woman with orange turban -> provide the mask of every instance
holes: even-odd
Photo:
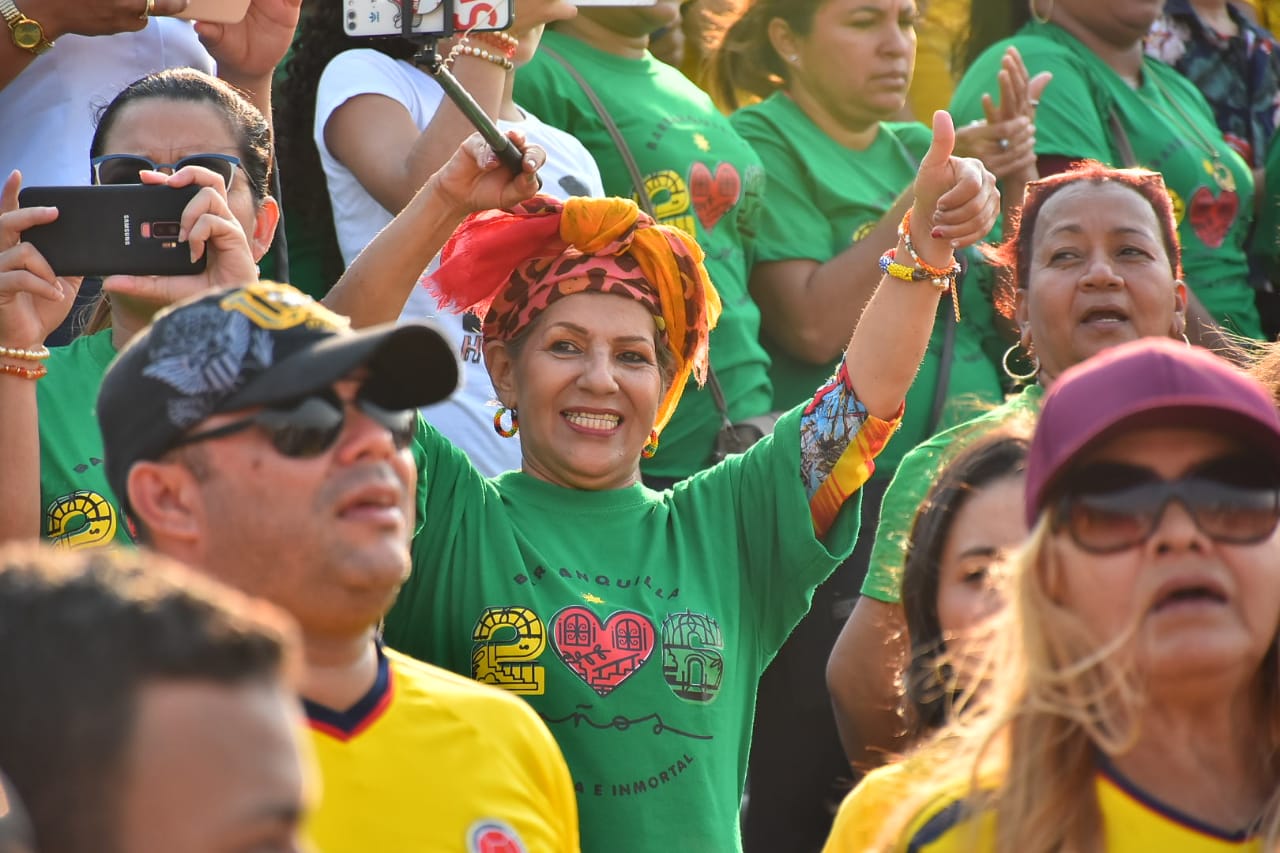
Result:
[[[999,208],[993,177],[976,161],[953,157],[950,117],[938,113],[933,147],[920,166],[914,210],[838,370],[812,400],[781,417],[773,436],[662,493],[640,484],[639,459],[654,452],[689,376],[705,377],[708,335],[721,310],[696,243],[677,229],[657,225],[628,200],[536,198],[512,210],[477,213],[454,234],[432,281],[441,302],[482,316],[485,361],[502,405],[494,426],[521,437],[523,469],[485,480],[443,437],[424,427],[417,448],[425,498],[423,528],[413,542],[414,571],[386,622],[386,641],[393,647],[511,691],[531,702],[556,736],[576,780],[585,850],[739,850],[738,814],[758,680],[765,665],[807,608],[813,589],[850,550],[858,531],[857,493],[901,415],[902,401],[923,355],[941,294],[952,279],[952,250],[985,236]]]

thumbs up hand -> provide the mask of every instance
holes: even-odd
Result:
[[[1000,211],[1000,198],[995,178],[978,159],[954,157],[955,131],[950,114],[941,110],[934,113],[932,145],[921,162],[914,185],[915,197],[911,219],[911,241],[920,257],[930,265],[950,266],[953,249],[970,245],[984,238],[993,226]]]

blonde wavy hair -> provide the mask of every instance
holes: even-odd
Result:
[[[1131,747],[1139,736],[1145,699],[1141,675],[1125,653],[1137,629],[1137,621],[1101,647],[1083,621],[1057,598],[1065,568],[1054,552],[1048,514],[1044,512],[1018,558],[1011,582],[1010,601],[993,636],[979,692],[967,711],[908,759],[927,777],[909,787],[880,834],[876,849],[898,849],[912,820],[943,791],[956,789],[956,780],[969,780],[959,791],[970,806],[970,815],[994,815],[995,851],[1002,853],[1103,850],[1104,830],[1094,784],[1097,750],[1114,757]],[[1267,764],[1275,791],[1257,819],[1264,850],[1280,850],[1280,660],[1274,641],[1258,675],[1259,720],[1265,720],[1257,745]],[[971,820],[975,849],[983,822]]]

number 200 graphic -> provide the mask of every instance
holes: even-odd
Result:
[[[533,611],[523,607],[488,607],[480,616],[473,631],[472,677],[481,682],[499,686],[517,694],[540,695],[545,692],[546,668],[536,661],[547,645],[545,626]]]

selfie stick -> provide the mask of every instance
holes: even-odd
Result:
[[[413,33],[412,29],[418,0],[401,0],[401,35],[420,47],[412,60],[414,64],[425,69],[434,77],[451,100],[478,131],[504,165],[517,175],[523,174],[523,154],[497,126],[445,65],[444,60],[436,50],[436,36]],[[443,26],[442,35],[449,36],[454,34],[453,0],[442,0]]]

